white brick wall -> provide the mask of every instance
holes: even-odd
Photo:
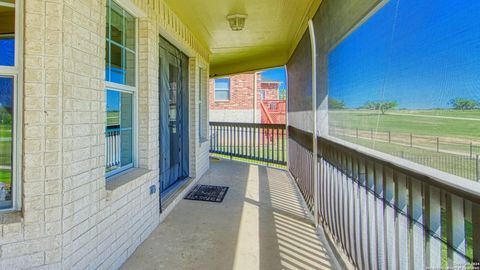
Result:
[[[208,142],[200,145],[197,132],[197,109],[198,66],[202,65],[208,71],[208,51],[203,44],[196,39],[162,0],[153,1],[139,0],[133,1],[147,16],[138,20],[138,72],[138,167],[146,169],[147,173],[112,190],[107,190],[105,179],[104,152],[105,94],[104,84],[105,23],[105,0],[25,0],[24,107],[24,123],[22,183],[22,212],[0,214],[0,269],[42,268],[49,269],[117,269],[160,222],[158,193],[149,195],[149,187],[154,184],[158,188],[159,171],[158,118],[158,41],[160,32],[190,57],[189,91],[190,95],[190,175],[198,179],[208,168]],[[209,76],[205,71],[204,81]]]

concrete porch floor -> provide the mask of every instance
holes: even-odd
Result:
[[[327,248],[325,240],[318,237],[311,221],[305,213],[301,198],[286,171],[227,160],[211,160],[210,170],[200,179],[199,184],[225,185],[230,187],[222,203],[182,200],[165,220],[134,253],[121,268],[124,269],[206,269],[210,270],[225,269],[338,269],[336,261]]]

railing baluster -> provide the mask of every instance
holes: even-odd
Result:
[[[449,266],[452,267],[466,264],[467,260],[462,254],[466,253],[465,215],[464,212],[464,202],[462,198],[456,195],[447,192],[446,208],[447,218],[447,242],[449,243],[450,247],[448,251]]]
[[[347,197],[346,206],[347,204],[346,213],[347,217],[345,225],[346,226],[345,230],[347,235],[346,235],[349,251],[352,261],[355,265],[357,264],[356,255],[355,241],[354,236],[355,236],[354,223],[354,198],[353,183],[353,179],[352,157],[344,152],[344,160],[347,174],[346,181],[346,193]]]
[[[279,157],[280,153],[279,140],[279,129],[277,126],[276,131],[276,150],[277,156],[276,160],[280,160],[280,155]]]
[[[409,188],[409,195],[410,215],[411,219],[410,225],[411,229],[410,246],[410,258],[411,268],[416,269],[424,269],[424,232],[423,223],[424,225],[422,184],[418,181],[414,179],[409,179],[410,183]]]
[[[348,200],[349,194],[347,186],[348,176],[346,166],[345,158],[346,158],[344,153],[340,153],[340,158],[341,166],[344,171],[341,175],[341,189],[340,187],[341,195],[341,207],[342,211],[341,222],[342,239],[348,255],[351,259],[352,255],[349,240],[347,228],[347,224],[349,223],[348,206]]]
[[[373,163],[368,162],[367,167],[367,201],[368,199],[367,210],[368,214],[367,215],[368,222],[369,252],[372,269],[378,269],[377,255],[376,224],[376,216],[375,211],[376,207],[375,190],[375,180],[374,167]]]
[[[441,220],[441,194],[440,189],[432,186],[427,186],[425,189],[425,210],[426,224],[431,232],[427,234],[426,259],[427,267],[434,269],[441,269],[441,259],[442,243],[440,239],[442,235]]]
[[[385,217],[384,221],[385,229],[385,239],[386,257],[387,269],[397,269],[396,251],[395,232],[395,196],[394,198],[395,191],[395,187],[393,177],[393,170],[389,168],[384,168],[384,193],[386,205],[385,206]]]
[[[409,266],[409,258],[408,241],[409,237],[408,230],[408,217],[407,219],[408,212],[407,183],[406,176],[402,174],[397,174],[395,189],[396,197],[396,242],[397,243],[396,250],[397,265],[399,269],[407,269]]]
[[[385,206],[383,201],[384,197],[383,183],[384,179],[383,172],[383,167],[379,164],[375,164],[375,192],[377,197],[376,204],[376,218],[377,222],[376,225],[377,249],[377,253],[378,265],[379,269],[386,269],[385,245],[384,234],[385,225],[384,224],[384,208]]]
[[[358,193],[359,209],[359,216],[358,229],[360,233],[360,241],[357,243],[359,251],[359,256],[363,257],[363,269],[372,269],[369,254],[369,231],[368,214],[369,216],[368,207],[368,203],[367,180],[367,171],[365,161],[359,158],[358,163],[358,173],[359,181],[356,186],[358,190],[357,193]]]
[[[480,263],[480,216],[480,205],[475,203],[472,203],[472,239],[473,245],[472,250],[473,248],[473,261],[477,263]]]

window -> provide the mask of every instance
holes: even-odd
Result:
[[[136,82],[136,32],[136,27],[135,18],[113,1],[109,0],[107,7],[107,23],[106,56],[106,80],[113,83],[130,86],[134,87]]]
[[[206,130],[204,122],[206,114],[206,88],[204,82],[204,78],[205,74],[203,69],[199,67],[199,100],[198,104],[199,108],[198,129],[199,137],[199,141],[202,142],[206,140]]]
[[[136,23],[135,18],[113,1],[109,0],[107,4],[107,27],[106,50],[106,121],[105,135],[106,137],[105,146],[106,152],[105,156],[106,164],[106,175],[110,176],[121,171],[131,168],[134,164],[134,105],[136,89]]]
[[[342,140],[364,146],[454,175],[476,181],[480,180],[478,169],[480,149],[480,95],[478,75],[480,71],[480,20],[480,1],[440,2],[433,4],[429,1],[407,1],[391,0],[354,30],[328,53],[329,134]]]
[[[11,0],[0,1],[0,210],[15,209],[19,209],[19,183],[18,174],[15,170],[20,167],[17,161],[17,145],[16,132],[18,124],[16,102],[19,90],[19,77],[21,68],[19,65],[20,61],[19,42],[19,2]]]
[[[218,101],[228,101],[230,98],[230,79],[228,78],[225,78],[221,79],[215,79],[214,84],[215,82],[215,100]]]

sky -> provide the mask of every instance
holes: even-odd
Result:
[[[261,72],[262,78],[266,78],[272,80],[279,81],[281,82],[280,89],[281,90],[287,89],[286,88],[286,72],[284,67],[278,67],[280,68],[275,68],[267,70]]]
[[[354,108],[361,106],[368,101],[397,101],[400,108],[414,109],[449,108],[448,102],[454,98],[464,98],[480,100],[480,1],[473,0],[465,1],[430,0],[390,0],[387,4],[360,26],[338,45],[331,50],[328,56],[328,89],[331,97],[344,101],[347,107]]]

